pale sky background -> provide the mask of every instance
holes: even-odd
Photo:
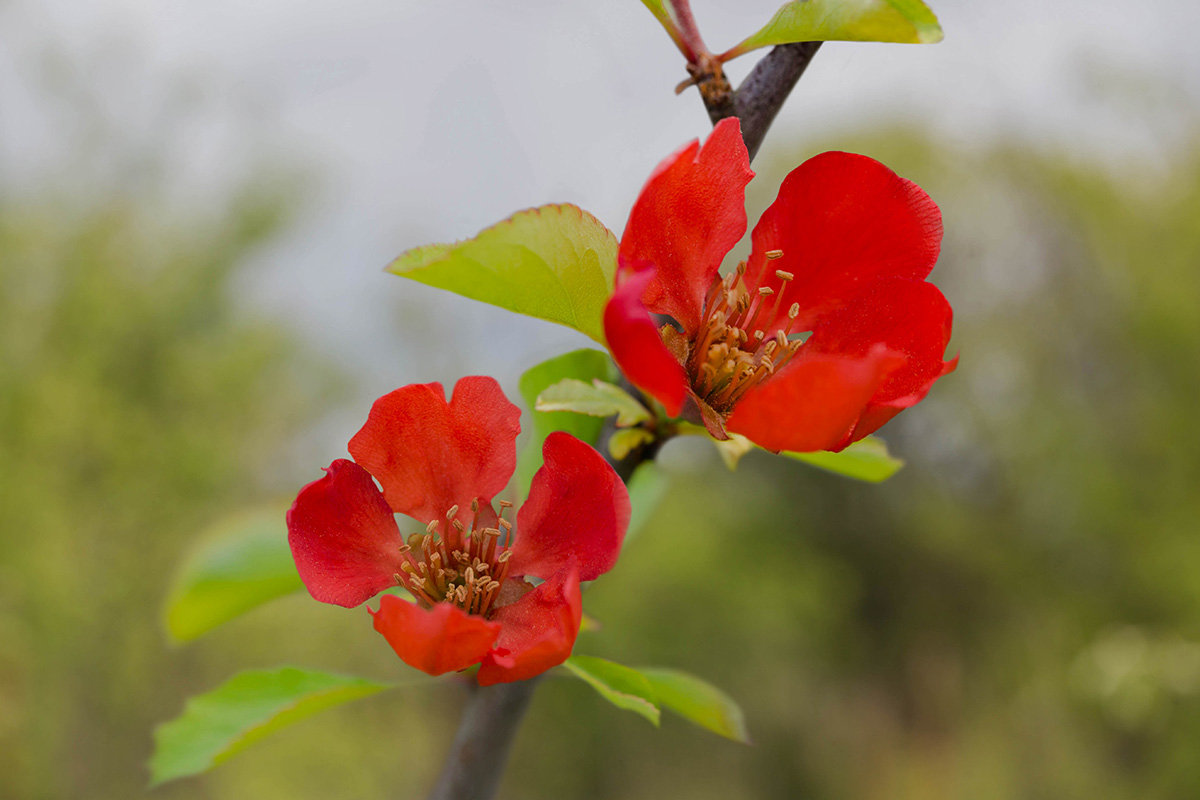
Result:
[[[218,196],[266,163],[308,176],[296,189],[300,218],[283,239],[257,257],[240,299],[294,325],[319,348],[361,374],[368,397],[406,383],[483,372],[501,375],[511,387],[520,368],[588,341],[565,328],[527,320],[382,274],[382,266],[407,247],[466,237],[524,207],[563,201],[581,204],[619,233],[641,183],[657,161],[710,126],[694,90],[676,98],[671,87],[684,76],[682,58],[638,0],[512,0],[348,0],[317,2],[290,0],[0,0],[0,178],[10,196],[54,191],[82,201],[137,185],[145,152],[157,155],[168,193],[164,209],[184,209]],[[1116,166],[1131,155],[1146,156],[1173,124],[1170,114],[1144,115],[1104,94],[1115,76],[1161,91],[1167,85],[1190,105],[1200,99],[1200,4],[1192,0],[1007,0],[933,0],[947,37],[937,46],[832,43],[823,48],[784,109],[762,152],[800,136],[862,131],[898,121],[923,121],[952,143],[973,144],[1012,132],[1071,151],[1101,154]],[[714,51],[730,46],[766,22],[779,0],[693,0],[700,26]],[[88,146],[96,137],[90,107],[127,147],[123,153]],[[436,351],[410,334],[414,326],[447,344]],[[736,83],[758,57],[753,54],[730,66]]]

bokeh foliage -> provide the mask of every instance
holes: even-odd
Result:
[[[83,211],[66,202],[0,201],[0,504],[4,534],[0,547],[0,797],[132,797],[145,786],[146,733],[178,696],[159,621],[162,591],[183,547],[205,521],[267,490],[295,432],[328,394],[329,373],[302,357],[277,326],[248,320],[233,308],[234,267],[277,229],[283,214],[278,198],[248,194],[212,219],[172,223],[148,204],[125,197]]]
[[[944,210],[948,240],[935,279],[954,303],[961,368],[883,432],[907,467],[884,485],[864,485],[755,452],[733,474],[696,438],[669,445],[662,465],[676,480],[656,518],[585,600],[601,629],[583,634],[576,651],[634,664],[677,665],[710,680],[742,703],[754,746],[741,747],[666,717],[661,730],[608,706],[577,680],[551,679],[540,689],[502,792],[509,798],[796,797],[819,798],[1175,798],[1200,785],[1200,534],[1200,435],[1192,419],[1200,382],[1200,142],[1165,159],[1171,173],[1025,146],[954,147],[912,131],[835,144],[879,157],[929,190]],[[65,220],[51,208],[6,208],[0,226],[1,462],[0,645],[0,797],[132,797],[142,790],[152,724],[178,714],[185,697],[212,687],[239,668],[294,663],[393,681],[411,676],[371,630],[364,611],[326,607],[298,595],[259,609],[180,651],[167,648],[156,617],[168,576],[193,531],[232,508],[316,475],[318,464],[280,465],[320,391],[279,333],[234,313],[229,295],[233,264],[270,229],[268,207],[245,204],[217,223],[149,230],[145,209],[117,208]],[[162,797],[411,797],[427,789],[454,727],[462,689],[454,684],[389,692],[298,725],[201,778],[155,790]],[[752,188],[751,205],[765,206],[785,168],[817,150],[776,141]]]

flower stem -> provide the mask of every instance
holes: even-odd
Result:
[[[519,726],[540,680],[540,676],[528,680],[485,687],[474,686],[440,775],[428,800],[488,800],[494,796],[503,775],[505,765]]]
[[[517,731],[540,680],[540,676],[524,681],[474,688],[463,712],[459,727],[429,800],[491,800],[498,788]],[[743,136],[751,157],[756,153],[778,111],[820,46],[820,41],[777,46],[753,70],[736,92],[733,103],[711,104],[709,95],[702,92],[714,124],[724,117],[736,114],[741,119]],[[596,446],[626,483],[638,465],[655,458],[662,439],[635,450],[617,463],[608,456],[608,441],[615,429],[612,424],[607,424]],[[682,5],[691,21],[687,0],[676,0],[676,12]],[[690,26],[698,41],[698,33],[692,20]]]

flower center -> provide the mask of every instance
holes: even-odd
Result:
[[[789,339],[799,315],[799,303],[793,303],[782,320],[779,313],[786,284],[794,278],[794,274],[781,270],[774,271],[777,287],[768,286],[769,279],[752,291],[745,279],[747,264],[743,260],[732,274],[715,278],[706,298],[703,317],[697,338],[692,344],[686,365],[695,393],[720,414],[727,415],[739,398],[785,365],[802,346],[803,341]],[[770,261],[782,257],[783,251],[773,249],[765,254]]]
[[[414,532],[400,549],[405,561],[395,577],[425,608],[440,602],[452,603],[468,613],[486,617],[490,615],[508,570],[513,526],[501,516],[511,503],[500,501],[500,516],[496,518],[497,527],[477,527],[479,520],[479,502],[474,500],[471,507],[474,517],[469,529],[457,518],[459,507],[455,506],[447,511],[444,533],[438,533],[443,520],[431,520],[424,534]]]

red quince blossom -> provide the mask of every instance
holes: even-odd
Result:
[[[335,459],[324,476],[303,488],[287,515],[289,542],[300,576],[314,599],[347,607],[359,605],[386,588],[401,585],[416,599],[415,604],[392,594],[382,596],[372,622],[403,661],[434,676],[480,663],[477,679],[483,685],[527,679],[563,662],[571,652],[581,621],[580,581],[593,580],[615,565],[631,513],[625,485],[595,450],[566,433],[553,433],[544,441],[544,465],[537,473],[514,525],[502,517],[509,504],[500,500],[498,514],[491,501],[508,483],[515,469],[520,410],[506,399],[494,378],[468,377],[459,380],[448,404],[441,384],[409,385],[377,399],[364,426],[348,444],[354,461]],[[410,516],[426,528],[403,538],[394,514]],[[535,587],[525,577],[543,579]]]
[[[951,332],[952,310],[938,288],[925,281],[938,256],[942,234],[941,212],[925,192],[872,158],[833,151],[813,157],[792,171],[752,232],[752,255],[724,278],[717,272],[725,255],[745,234],[744,188],[753,176],[736,118],[720,122],[702,147],[695,141],[661,163],[648,180],[633,209],[619,248],[616,289],[604,313],[605,334],[615,361],[634,384],[661,402],[669,414],[702,422],[716,439],[737,433],[772,451],[839,450],[876,430],[898,413],[921,400],[937,379],[953,370],[958,360],[942,361]],[[669,316],[675,323],[657,327],[650,313]]]

